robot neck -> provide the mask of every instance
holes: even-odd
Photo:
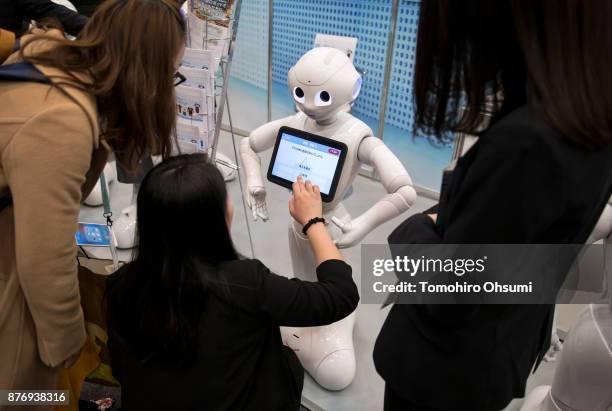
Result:
[[[338,113],[334,113],[324,118],[318,119],[315,120],[318,125],[324,126],[328,126],[336,122]]]

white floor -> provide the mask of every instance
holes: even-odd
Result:
[[[375,371],[372,359],[373,343],[388,312],[375,305],[360,304],[357,311],[357,320],[354,336],[358,366],[355,380],[348,388],[340,392],[331,392],[321,388],[308,377],[305,382],[304,393],[305,403],[324,410],[381,410],[383,401],[383,381]],[[249,235],[253,240],[254,257],[259,259],[277,274],[292,276],[287,237],[288,214],[287,205],[289,194],[285,189],[268,183],[268,205],[272,219],[267,222],[253,222],[249,213],[245,214],[238,178],[228,184],[228,188],[236,209],[232,233],[238,251],[243,255],[252,256]],[[359,175],[354,185],[352,195],[347,198],[345,204],[354,217],[364,211],[385,193],[379,183]],[[419,198],[413,208],[404,215],[383,225],[371,233],[363,242],[371,244],[385,243],[388,235],[402,220],[433,205],[433,201],[423,198]],[[115,216],[128,204],[131,194],[130,186],[115,183],[111,188],[112,203]],[[554,363],[544,364],[528,382],[528,390],[537,385],[550,384],[554,370]],[[359,285],[361,272],[360,246],[343,251],[344,256],[353,267],[355,280]],[[83,207],[80,220],[91,222],[103,222],[102,208]],[[220,151],[235,160],[231,136],[227,133],[221,133]],[[108,257],[107,250],[87,250],[100,258]],[[522,400],[515,400],[505,410],[519,410]],[[131,255],[131,251],[120,251],[120,257],[127,261]],[[262,164],[267,164],[269,153],[262,158]]]

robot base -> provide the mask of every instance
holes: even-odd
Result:
[[[352,334],[355,321],[355,311],[347,317],[337,322],[327,326],[303,328],[291,327],[281,327],[281,333],[284,344],[294,350],[304,368],[318,384],[327,389],[336,391],[345,389],[353,380],[356,370],[356,364]]]
[[[347,387],[354,378],[356,370],[356,363],[353,340],[353,332],[356,316],[354,311],[344,319],[326,326],[301,328],[293,327],[281,327],[281,333],[284,343],[295,351],[304,368],[319,385],[330,390],[341,390]],[[316,264],[307,238],[301,232],[301,226],[295,220],[291,220],[288,229],[290,250],[293,270],[296,277],[309,281],[316,281],[316,275],[313,270]],[[330,222],[333,216],[343,221],[350,221],[351,217],[341,202],[340,204],[324,213],[324,217]],[[333,238],[338,238],[341,234],[338,228],[329,226],[329,231]]]
[[[556,411],[558,410],[555,406],[554,402],[551,396],[551,385],[537,386],[526,398],[522,406],[520,411]]]

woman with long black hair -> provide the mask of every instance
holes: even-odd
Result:
[[[404,222],[389,236],[389,244],[584,244],[612,192],[612,53],[612,3],[608,1],[542,0],[422,0],[421,5],[414,84],[415,130],[436,136],[459,131],[480,135],[478,142],[458,161],[449,181],[442,190],[437,215],[416,214]],[[514,398],[523,396],[528,375],[549,347],[554,306],[548,305],[462,305],[397,305],[393,306],[377,339],[374,354],[375,367],[386,382],[385,410],[500,410]],[[492,109],[489,127],[481,131],[481,112]]]
[[[321,220],[322,206],[319,188],[301,180],[294,184],[289,210],[294,219],[304,225],[317,262],[318,282],[312,283],[273,275],[259,260],[239,260],[231,240],[229,228],[233,213],[222,175],[203,155],[184,155],[167,160],[154,168],[144,179],[138,197],[138,225],[139,247],[136,259],[110,277],[108,283],[108,324],[113,373],[122,384],[122,406],[128,410],[219,410],[238,409],[267,410],[294,410],[299,408],[303,381],[303,370],[293,351],[282,345],[279,326],[313,326],[330,324],[347,316],[356,308],[359,296],[351,275],[351,267],[345,264]]]

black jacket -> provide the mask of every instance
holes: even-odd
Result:
[[[422,213],[405,220],[388,238],[390,244],[446,243],[453,244],[583,244],[593,229],[612,191],[612,144],[592,152],[578,147],[539,120],[531,108],[523,107],[498,120],[459,161],[448,186],[441,193],[437,224]],[[542,357],[549,347],[554,305],[488,305],[480,306],[444,305],[397,305],[392,307],[375,344],[374,359],[377,370],[393,391],[416,405],[449,410],[501,410],[514,398],[524,396],[525,383],[531,369]]]
[[[283,352],[279,326],[312,326],[329,324],[347,316],[356,308],[359,298],[357,288],[352,279],[350,266],[337,260],[326,261],[317,268],[318,282],[306,282],[274,275],[258,260],[243,260],[225,263],[220,269],[220,277],[227,282],[227,287],[211,285],[200,321],[196,362],[187,370],[175,370],[149,363],[143,364],[131,353],[131,349],[115,331],[109,328],[109,345],[112,361],[113,374],[122,384],[122,410],[261,410],[298,409],[301,392],[297,392],[293,382],[301,377],[295,376]],[[108,302],[109,318],[121,308],[122,292],[125,267],[108,278]]]
[[[76,8],[80,14],[90,17],[92,16],[99,4],[101,4],[103,0],[73,0],[72,3]]]
[[[48,17],[55,17],[61,22],[64,28],[67,33],[76,36],[87,22],[87,17],[81,15],[63,6],[54,3],[50,0],[0,0],[0,28],[14,32],[18,36],[24,33],[30,20],[37,20]]]

